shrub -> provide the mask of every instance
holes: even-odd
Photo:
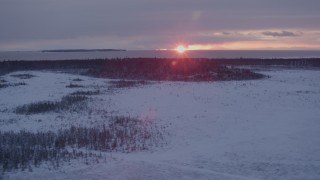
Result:
[[[8,82],[4,79],[0,79],[0,83],[5,83]]]
[[[70,88],[79,88],[84,87],[84,86],[76,84],[71,83],[65,87]]]
[[[87,99],[87,97],[86,96],[78,95],[66,95],[68,96],[64,96],[61,101],[44,101],[33,103],[28,104],[20,106],[18,106],[15,110],[16,113],[21,114],[33,114],[42,113],[46,112],[63,110],[68,109],[71,105],[79,103]]]
[[[77,82],[83,81],[83,80],[79,78],[76,78],[71,81],[79,81]]]
[[[5,88],[10,86],[7,84],[0,84],[0,88]]]
[[[56,133],[50,131],[46,132],[38,132],[36,133],[24,131],[16,132],[0,132],[0,169],[4,172],[10,171],[14,169],[21,169],[23,170],[32,166],[38,166],[45,161],[50,161],[57,168],[61,162],[70,160],[76,158],[100,157],[89,150],[91,150],[107,152],[118,151],[127,153],[137,151],[145,150],[152,146],[158,146],[162,144],[164,139],[158,126],[150,122],[147,123],[144,121],[129,117],[115,117],[111,119],[110,123],[102,126],[89,128],[85,127],[77,127],[73,126],[64,130],[60,130]]]
[[[30,114],[41,113],[56,110],[59,104],[56,102],[47,101],[43,101],[41,102],[33,103],[26,105],[20,106],[16,108],[15,112],[19,114]]]
[[[18,83],[14,83],[0,84],[0,88],[5,88],[13,86],[13,87],[17,86],[28,85],[24,82],[20,82]]]
[[[135,81],[131,80],[133,81],[124,80],[120,80],[118,81],[110,81],[109,83],[111,84],[110,88],[126,88],[135,87],[140,85],[144,85],[148,84],[148,82],[143,80],[139,81]]]
[[[87,99],[87,97],[82,95],[67,95],[66,97],[65,95],[59,103],[61,107],[66,106],[80,102],[81,102]]]
[[[12,77],[16,77],[22,79],[29,79],[35,77],[34,75],[30,74],[14,74],[16,75],[11,75]]]
[[[78,95],[87,96],[100,94],[100,91],[98,90],[96,91],[77,91],[70,94],[73,95]]]

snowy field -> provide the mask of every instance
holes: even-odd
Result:
[[[200,82],[152,82],[148,84],[125,88],[113,88],[110,80],[56,72],[40,71],[24,71],[11,73],[0,77],[1,82],[12,85],[0,89],[0,128],[1,132],[13,130],[17,132],[23,129],[31,132],[54,130],[68,128],[72,125],[83,126],[98,126],[104,124],[112,116],[125,116],[153,122],[161,126],[166,127],[163,132],[166,143],[161,146],[138,152],[126,153],[117,152],[107,153],[106,158],[98,163],[85,164],[82,160],[75,160],[70,163],[64,163],[57,169],[53,169],[44,163],[40,168],[33,168],[32,172],[19,170],[3,174],[4,179],[128,179],[218,179],[226,180],[241,179],[299,179],[303,180],[320,179],[320,70],[268,69],[259,72],[271,76],[267,79],[244,81]],[[14,109],[22,105],[42,101],[59,101],[63,96],[79,90],[88,91],[97,91],[101,93],[89,97],[81,111],[50,112],[26,115],[15,113]],[[30,74],[35,77],[13,76],[21,74]],[[67,88],[71,84],[76,84],[80,87]]]

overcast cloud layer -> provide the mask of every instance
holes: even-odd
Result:
[[[72,48],[113,48],[136,49],[168,49],[173,48],[180,43],[199,49],[320,49],[320,0],[314,0],[197,0],[90,0],[0,0],[0,50],[26,50]]]

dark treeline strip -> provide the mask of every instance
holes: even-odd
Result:
[[[246,70],[246,72],[242,71],[230,70],[222,65],[219,61],[204,59],[161,59],[139,58],[134,59],[118,59],[108,60],[104,59],[96,60],[71,60],[49,61],[10,61],[0,62],[0,69],[2,73],[4,73],[21,70],[36,70],[49,69],[53,70],[58,69],[72,70],[85,69],[86,71],[85,75],[118,79],[150,80],[165,80],[198,81],[223,80],[246,79],[257,79],[263,77],[259,75]]]
[[[129,117],[114,117],[109,124],[98,127],[86,128],[88,127],[72,127],[65,130],[61,130],[56,133],[50,131],[48,132],[38,132],[36,133],[24,131],[16,132],[0,132],[0,169],[4,172],[10,171],[14,169],[29,169],[33,166],[38,166],[45,161],[49,161],[58,166],[60,161],[68,161],[75,158],[82,157],[86,157],[89,150],[108,152],[114,151],[129,152],[143,150],[147,149],[151,144],[158,145],[163,138],[161,133],[155,124],[148,123]]]
[[[110,66],[114,67],[119,66],[135,66],[143,64],[147,64],[149,67],[151,63],[155,67],[160,65],[158,64],[172,64],[172,62],[179,62],[196,63],[203,66],[208,65],[285,65],[292,66],[305,65],[309,66],[320,67],[320,58],[288,59],[225,59],[198,59],[194,58],[190,59],[180,59],[158,58],[126,58],[122,59],[106,59],[74,60],[60,60],[26,61],[0,61],[0,70],[26,70],[49,69],[64,69],[81,68],[79,69],[88,68],[97,68],[105,66]]]
[[[67,60],[45,61],[8,61],[0,62],[0,71],[4,73],[21,70],[41,70],[45,69],[54,70],[86,70],[84,74],[98,77],[102,77],[118,79],[147,80],[201,81],[224,80],[233,80],[256,79],[263,78],[261,74],[254,73],[248,70],[234,69],[226,68],[226,65],[232,66],[241,65],[277,65],[292,66],[296,67],[303,66],[320,67],[320,59],[256,59],[170,59],[148,58],[128,58],[126,59],[106,59],[84,60]]]

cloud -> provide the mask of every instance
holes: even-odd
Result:
[[[302,35],[302,33],[298,33],[287,31],[276,32],[274,31],[266,31],[261,33],[266,36],[279,37],[297,37]]]
[[[301,42],[291,41],[293,42],[273,41],[235,41],[233,42],[226,42],[207,44],[191,44],[186,47],[190,50],[280,50],[278,49],[285,50],[294,50],[319,49],[320,47],[320,43]]]
[[[232,33],[228,32],[223,32],[220,34],[224,35],[229,36],[227,35],[232,35]]]
[[[159,1],[141,0],[90,0],[56,0],[52,1],[34,0],[23,1],[19,0],[2,0],[0,4],[0,43],[4,50],[7,44],[18,45],[26,42],[33,44],[44,43],[34,48],[43,49],[43,46],[49,47],[52,42],[53,46],[63,48],[75,44],[84,37],[95,39],[100,36],[105,41],[100,44],[95,41],[84,42],[80,45],[84,47],[101,46],[110,48],[117,47],[128,49],[146,49],[168,47],[172,44],[179,42],[189,42],[202,44],[231,41],[251,41],[257,39],[268,40],[274,37],[290,37],[301,36],[300,30],[304,32],[302,39],[308,38],[314,41],[319,36],[313,35],[309,38],[307,30],[320,30],[320,12],[318,8],[320,4],[320,0],[267,0],[203,0],[199,1],[189,0],[163,0]],[[45,41],[49,44],[44,45]]]

